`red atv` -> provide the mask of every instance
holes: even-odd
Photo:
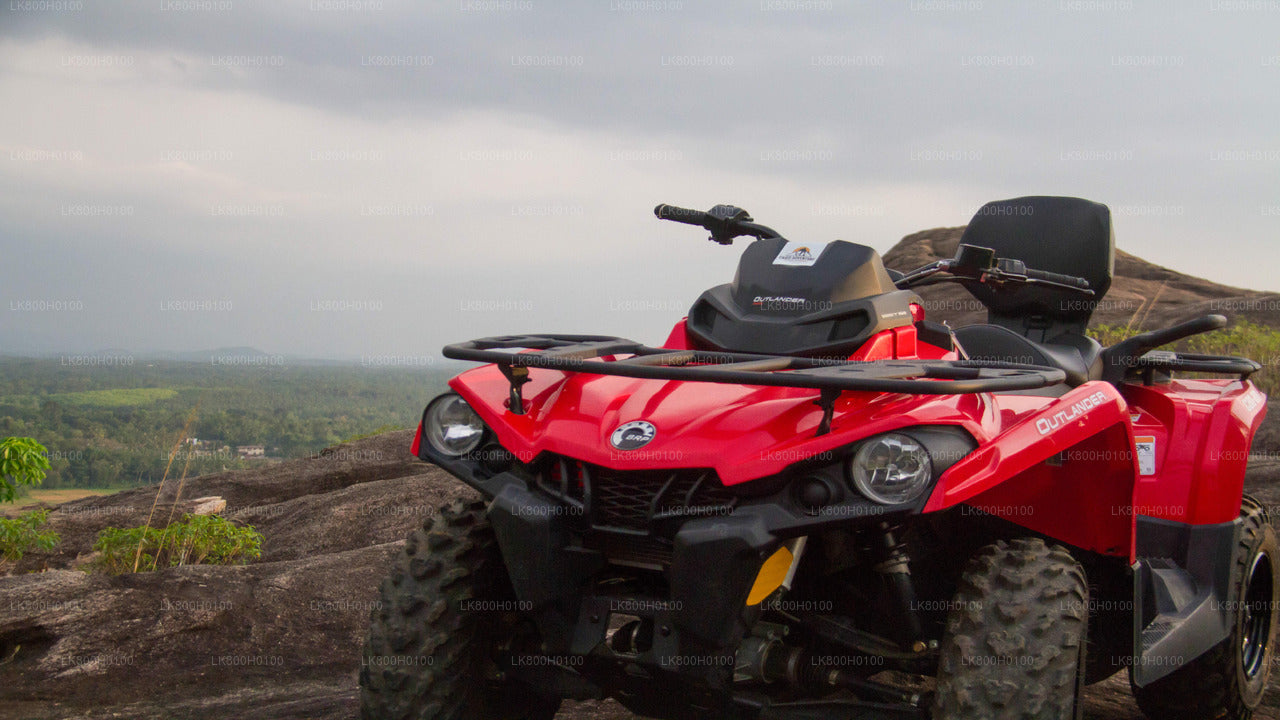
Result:
[[[1277,619],[1277,540],[1262,506],[1241,494],[1248,450],[1265,413],[1265,396],[1247,379],[1260,365],[1244,358],[1182,354],[1155,348],[1226,325],[1216,314],[1103,347],[1084,333],[1091,314],[1112,283],[1114,239],[1108,207],[1076,198],[1028,197],[985,204],[969,225],[955,256],[903,274],[887,271],[875,250],[858,244],[790,242],[731,205],[700,212],[659,205],[657,217],[702,226],[721,244],[752,235],[733,282],[704,292],[660,348],[608,336],[527,335],[486,338],[445,347],[445,357],[488,363],[451,380],[452,390],[427,405],[412,451],[477,489],[484,499],[451,505],[408,538],[374,613],[360,678],[365,718],[548,719],[565,699],[612,698],[638,715],[661,718],[947,718],[1060,720],[1081,717],[1081,688],[1127,667],[1138,703],[1151,719],[1249,718],[1271,674]],[[958,281],[989,309],[989,323],[953,329],[927,320],[914,287]]]

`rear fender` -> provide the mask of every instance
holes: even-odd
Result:
[[[1243,483],[1252,441],[1266,414],[1266,396],[1252,384],[1237,381],[1178,379],[1166,384],[1148,386],[1132,385],[1125,387],[1132,406],[1141,409],[1144,419],[1149,416],[1152,430],[1137,434],[1149,434],[1156,443],[1150,474],[1140,478],[1136,489],[1134,503],[1140,514],[1195,525],[1233,522],[1239,512]]]

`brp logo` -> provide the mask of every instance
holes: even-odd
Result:
[[[646,445],[656,436],[656,428],[650,423],[646,421],[631,421],[618,426],[611,435],[610,442],[614,448],[625,451],[637,449]]]

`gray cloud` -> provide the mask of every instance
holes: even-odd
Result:
[[[1050,3],[924,0],[893,4],[761,0],[751,4],[616,1],[576,4],[466,0],[445,4],[164,0],[129,5],[33,0],[0,8],[0,92],[9,111],[0,121],[0,341],[5,349],[182,348],[251,344],[272,351],[352,356],[376,352],[433,353],[441,343],[482,333],[548,329],[619,333],[657,342],[702,288],[730,278],[735,254],[702,242],[695,231],[659,224],[647,213],[655,202],[740,204],[793,237],[844,237],[885,250],[904,234],[925,227],[962,224],[984,200],[1033,193],[1079,194],[1114,206],[1120,245],[1167,265],[1230,283],[1267,289],[1276,252],[1263,240],[1280,225],[1280,146],[1272,128],[1280,96],[1280,44],[1271,32],[1280,10],[1239,10],[1246,4],[1058,0]],[[59,313],[8,309],[41,298],[81,298],[84,309]],[[183,309],[200,299],[227,300],[231,310]]]

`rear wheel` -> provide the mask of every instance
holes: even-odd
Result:
[[[1047,545],[1040,539],[1018,539],[985,546],[970,560],[962,576],[949,613],[941,650],[933,717],[939,720],[1072,720],[1079,717],[1088,617],[1088,587],[1083,569],[1065,548]]]
[[[382,582],[380,607],[373,612],[360,675],[362,716],[368,720],[552,720],[561,702],[506,678],[502,669],[514,654],[537,651],[538,641],[531,624],[514,611],[518,608],[492,529],[484,518],[484,503],[455,501],[410,535],[389,577]]]
[[[1273,659],[1276,630],[1280,623],[1280,586],[1276,577],[1280,555],[1276,535],[1262,505],[1246,495],[1242,501],[1240,537],[1234,552],[1235,612],[1230,636],[1212,649],[1164,678],[1141,688],[1134,686],[1135,699],[1146,716],[1155,720],[1199,720],[1203,717],[1230,720],[1247,720],[1261,701],[1268,682]]]

